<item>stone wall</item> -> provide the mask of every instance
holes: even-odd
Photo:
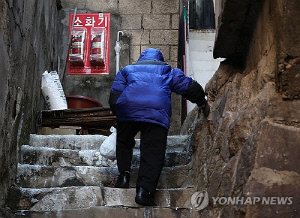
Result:
[[[0,7],[0,73],[1,77],[0,82],[0,164],[0,208],[3,208],[7,190],[14,182],[18,160],[18,151],[21,144],[26,144],[29,137],[29,133],[34,133],[37,119],[37,112],[42,109],[42,104],[40,88],[41,86],[41,76],[44,70],[50,70],[54,68],[57,60],[56,39],[57,11],[56,1],[52,0],[46,0],[42,1],[34,0],[30,1],[20,0],[0,0]]]
[[[117,31],[122,30],[125,34],[121,39],[121,44],[122,48],[120,58],[120,69],[129,64],[136,62],[141,52],[148,47],[153,47],[161,50],[166,61],[173,67],[177,67],[178,49],[179,10],[179,0],[138,0],[134,1],[128,0],[101,0],[97,1],[91,0],[61,0],[62,9],[60,12],[60,25],[61,44],[59,52],[61,59],[61,67],[60,72],[62,73],[64,69],[68,38],[68,25],[69,13],[73,13],[75,8],[78,8],[77,13],[98,12],[106,12],[111,13],[111,27],[110,50],[110,71],[109,75],[66,75],[63,86],[67,95],[82,95],[93,98],[101,102],[104,106],[108,106],[108,101],[110,89],[116,74],[115,69],[115,54],[114,49],[117,36]],[[171,124],[170,134],[178,134],[181,124],[181,97],[173,94],[173,114]]]
[[[195,167],[191,177],[199,191],[207,190],[210,202],[204,210],[199,212],[200,217],[298,217],[300,213],[299,209],[300,197],[300,173],[299,169],[300,137],[299,65],[300,47],[299,35],[300,31],[299,21],[300,17],[298,12],[300,8],[298,1],[268,0],[261,2],[259,10],[253,11],[255,5],[243,3],[246,8],[236,7],[226,11],[226,4],[237,1],[223,0],[224,9],[221,20],[226,21],[234,15],[239,16],[235,11],[247,11],[245,22],[251,16],[255,25],[247,22],[239,25],[238,29],[252,29],[249,42],[244,42],[243,46],[248,45],[245,63],[238,63],[230,57],[222,63],[219,69],[206,87],[209,95],[212,112],[208,119],[197,119],[194,135],[194,160]],[[228,205],[218,202],[214,204],[212,197],[229,197],[251,197],[253,203],[254,197],[292,197],[292,204],[282,205],[276,200],[269,204],[254,203]],[[217,41],[221,42],[223,33],[228,31],[221,22]],[[226,49],[228,45],[225,45],[216,49]],[[237,34],[234,30],[231,34]],[[220,55],[223,51],[217,51]],[[238,16],[233,19],[238,20]]]

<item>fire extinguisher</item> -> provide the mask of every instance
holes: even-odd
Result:
[[[102,42],[101,35],[97,35],[92,39],[91,44],[91,48],[90,63],[93,65],[104,65],[104,61],[102,51]]]
[[[70,54],[70,63],[74,64],[75,65],[83,65],[83,50],[84,48],[83,43],[83,39],[81,35],[74,35],[72,38],[72,44]]]

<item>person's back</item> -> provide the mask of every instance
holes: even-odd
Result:
[[[140,130],[141,134],[141,141],[140,145],[141,155],[139,172],[136,185],[137,194],[135,198],[136,203],[145,206],[156,206],[153,198],[164,162],[168,131],[169,130],[171,113],[171,91],[183,96],[194,103],[196,103],[200,108],[207,107],[207,103],[203,89],[198,83],[190,78],[185,76],[181,70],[176,68],[172,69],[168,64],[164,62],[162,53],[156,49],[150,48],[142,52],[138,61],[134,64],[126,66],[118,73],[112,86],[109,101],[110,106],[117,119],[117,141],[116,154],[119,173],[115,188],[128,188],[129,184],[132,156],[132,150],[135,145],[134,137]]]
[[[117,119],[120,121],[140,121],[156,123],[165,127],[165,128],[169,128],[172,111],[171,106],[171,92],[174,91],[174,84],[178,83],[178,78],[183,75],[182,71],[178,69],[172,69],[168,64],[164,62],[163,56],[159,50],[150,48],[144,51],[136,63],[125,67],[119,72],[119,76],[116,77],[114,84],[112,88],[112,92],[116,92],[120,90],[123,90],[116,103],[116,107],[120,109],[116,111]],[[181,89],[186,89],[192,80],[188,77],[183,81],[181,81]]]

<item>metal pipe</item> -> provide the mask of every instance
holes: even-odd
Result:
[[[117,35],[117,39],[115,49],[114,47],[116,54],[116,75],[119,71],[119,67],[120,57],[120,52],[121,48],[120,43],[120,35],[122,35],[123,37],[124,33],[123,31],[118,31]]]
[[[117,36],[117,40],[119,43],[120,39],[120,33],[123,37],[124,36],[124,32],[122,31],[118,31]]]

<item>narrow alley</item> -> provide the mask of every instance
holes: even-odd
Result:
[[[24,0],[0,0],[0,187],[0,217],[7,218],[22,217],[41,218],[124,217],[135,218],[241,218],[285,218],[300,217],[300,109],[300,14],[299,0],[248,0],[244,1],[228,0]],[[116,159],[109,159],[100,152],[101,147],[111,134],[110,128],[116,125],[118,117],[111,103],[114,82],[135,81],[140,76],[121,79],[117,76],[128,66],[141,67],[138,63],[142,52],[151,47],[159,50],[163,60],[146,60],[144,70],[157,65],[163,69],[178,69],[182,78],[190,78],[205,89],[191,96],[196,97],[202,93],[203,104],[191,103],[186,92],[192,82],[186,87],[181,86],[167,98],[169,110],[166,117],[161,109],[158,114],[167,124],[165,158],[155,193],[145,190],[157,206],[143,206],[137,203],[139,170],[142,161],[141,154],[144,132],[132,137],[133,149],[129,188],[117,188],[116,184],[121,175]],[[148,97],[143,98],[141,108],[150,102],[159,104]],[[55,92],[49,88],[49,77],[56,88]],[[146,80],[152,83],[157,80],[151,74]],[[144,83],[141,93],[151,89]],[[128,98],[133,101],[140,98],[137,94]],[[173,79],[169,79],[168,89],[172,85]],[[205,114],[205,108],[209,108],[211,113]],[[119,89],[114,92],[120,98]]]

